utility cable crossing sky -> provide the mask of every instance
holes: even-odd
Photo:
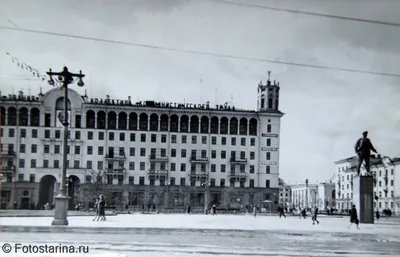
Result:
[[[63,33],[54,32],[21,28],[6,26],[0,26],[0,29],[5,30],[19,31],[19,32],[39,34],[51,36],[54,36],[70,38],[82,40],[87,40],[105,43],[115,44],[138,47],[169,51],[174,52],[178,52],[197,55],[209,56],[214,57],[258,62],[279,64],[293,66],[308,68],[320,69],[347,72],[358,73],[381,76],[396,77],[400,78],[400,73],[387,73],[383,72],[362,70],[329,66],[308,64],[285,61],[266,59],[232,55],[228,54],[215,53],[211,52],[207,52],[196,50],[183,49],[153,45],[122,41],[99,38],[86,36],[74,35]]]

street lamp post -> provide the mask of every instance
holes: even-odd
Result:
[[[209,194],[209,182],[208,180],[204,182],[200,185],[203,186],[205,190],[204,191],[204,211],[208,210]]]
[[[64,67],[62,72],[54,72],[50,69],[47,73],[50,77],[48,83],[53,86],[55,83],[53,76],[55,76],[55,80],[61,84],[64,90],[64,113],[62,122],[63,126],[63,158],[61,174],[61,181],[58,196],[55,197],[55,205],[54,220],[52,221],[52,225],[68,225],[67,215],[68,209],[68,202],[69,198],[66,194],[66,181],[67,163],[68,129],[69,122],[68,121],[68,85],[72,84],[78,80],[77,85],[83,87],[84,83],[83,83],[82,79],[85,75],[81,73],[81,70],[79,74],[70,73],[67,67]]]
[[[308,179],[305,180],[306,190],[306,207],[308,210],[309,205],[308,204]]]

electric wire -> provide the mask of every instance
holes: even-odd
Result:
[[[126,41],[122,41],[107,39],[85,36],[74,35],[63,33],[45,31],[29,29],[11,27],[7,26],[0,26],[0,29],[17,31],[29,33],[46,35],[70,38],[106,43],[138,47],[176,52],[214,57],[231,59],[249,61],[267,63],[279,64],[284,65],[318,69],[339,71],[346,72],[392,77],[396,77],[400,78],[400,73],[388,73],[384,72],[363,70],[347,68],[333,67],[334,66],[317,65],[301,63],[275,60],[258,58],[232,55],[194,50],[183,49],[139,43],[130,42]]]

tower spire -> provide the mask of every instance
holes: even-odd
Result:
[[[270,81],[270,79],[271,71],[268,71],[268,81]]]

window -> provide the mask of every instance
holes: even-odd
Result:
[[[79,169],[80,167],[80,161],[79,160],[75,160],[74,163],[74,167],[75,169]]]
[[[31,159],[31,163],[30,167],[32,168],[36,168],[36,159]]]
[[[250,160],[254,160],[255,158],[255,152],[250,152]]]
[[[211,164],[211,172],[216,172],[216,164]]]
[[[221,140],[221,145],[226,145],[226,137],[222,137]]]
[[[91,146],[87,146],[87,153],[88,155],[92,155],[93,153],[93,147]]]
[[[146,134],[141,134],[141,142],[146,142]]]
[[[167,138],[166,134],[162,134],[161,137],[161,143],[166,143],[167,142]]]
[[[271,153],[270,152],[266,152],[266,160],[270,160],[271,158]]]
[[[269,137],[266,141],[266,146],[271,146],[271,140]]]
[[[75,151],[74,151],[76,155],[80,155],[80,146],[75,146],[75,150],[74,148]]]
[[[246,146],[246,138],[241,138],[241,146]]]
[[[271,133],[271,126],[269,123],[267,126],[267,133]]]
[[[38,136],[38,130],[36,129],[32,129],[32,138],[37,138]]]
[[[213,178],[212,177],[210,185],[211,187],[215,187],[215,179]]]
[[[32,144],[31,147],[31,153],[37,153],[37,145],[36,144]]]
[[[77,128],[81,128],[81,115],[76,115],[75,118],[75,127]]]
[[[225,164],[221,164],[220,169],[221,167],[221,171],[222,173],[226,172],[226,165]]]
[[[171,149],[171,157],[174,158],[176,157],[176,149]]]
[[[60,168],[60,161],[58,160],[54,160],[53,163],[53,168],[57,169]]]
[[[212,145],[216,145],[217,141],[217,139],[214,135],[211,139],[212,141]]]
[[[129,153],[130,156],[135,156],[135,148],[131,147]]]
[[[98,155],[104,155],[104,147],[100,146],[98,148]]]
[[[44,133],[44,137],[47,139],[51,138],[50,137],[50,130],[45,130]]]
[[[220,187],[225,187],[225,179],[221,179],[220,182]]]
[[[80,140],[81,138],[81,132],[79,131],[75,131],[75,139]]]
[[[207,144],[207,137],[206,136],[202,136],[202,144]]]
[[[50,152],[50,146],[48,145],[44,145],[44,152],[45,154],[49,154]]]
[[[25,166],[25,160],[24,159],[20,159],[19,162],[19,168],[24,168]]]
[[[20,147],[20,153],[25,153],[26,149],[26,145],[25,144],[21,144]]]
[[[93,140],[93,132],[92,131],[88,131],[87,136],[88,140]]]
[[[88,169],[92,169],[92,161],[90,161],[88,160],[86,164],[86,168]]]
[[[216,158],[216,150],[212,150],[211,153],[211,158],[214,159]]]
[[[119,140],[121,141],[125,141],[125,133],[120,133],[119,136]]]
[[[24,181],[24,174],[18,174],[18,181],[20,182]]]
[[[231,140],[231,145],[234,146],[236,145],[236,138],[232,137]]]
[[[135,162],[129,162],[129,170],[134,170],[135,168]]]
[[[270,188],[270,180],[266,180],[266,188]]]
[[[20,132],[21,132],[20,135],[21,138],[26,138],[26,129],[21,129]]]
[[[186,184],[186,179],[184,178],[180,178],[180,186],[185,186]]]
[[[35,181],[35,174],[30,174],[29,182],[32,183],[36,182]]]
[[[197,136],[192,136],[192,144],[197,144]]]
[[[60,139],[61,137],[61,131],[60,130],[56,130],[55,133],[55,137],[56,139]]]
[[[133,176],[129,176],[129,183],[128,181],[129,185],[134,185],[134,177]]]
[[[181,156],[182,158],[186,158],[186,149],[181,149]]]
[[[151,141],[152,143],[156,143],[157,141],[157,135],[155,134],[151,134]]]
[[[170,184],[171,186],[175,186],[175,179],[176,178],[172,177],[170,179]]]
[[[255,170],[255,166],[254,165],[250,165],[250,173],[254,173]]]
[[[109,141],[114,141],[114,132],[109,132]]]
[[[170,170],[172,171],[176,171],[176,164],[175,163],[171,163],[170,166]]]
[[[140,170],[145,170],[146,164],[145,162],[140,162]]]
[[[187,142],[187,136],[186,135],[182,135],[181,139],[181,143],[186,144]]]
[[[146,155],[146,148],[140,148],[140,156],[145,157]]]
[[[130,133],[130,140],[131,142],[135,142],[136,136],[136,134],[134,133]]]
[[[175,144],[176,142],[177,144],[177,136],[175,135],[171,135],[171,143]]]
[[[104,140],[104,132],[99,132],[98,137],[99,140]]]
[[[255,138],[251,138],[250,140],[250,144],[251,146],[255,146]]]
[[[143,177],[139,177],[139,185],[144,185],[145,183],[145,178]]]
[[[181,172],[185,172],[186,170],[186,164],[185,163],[181,163]]]

